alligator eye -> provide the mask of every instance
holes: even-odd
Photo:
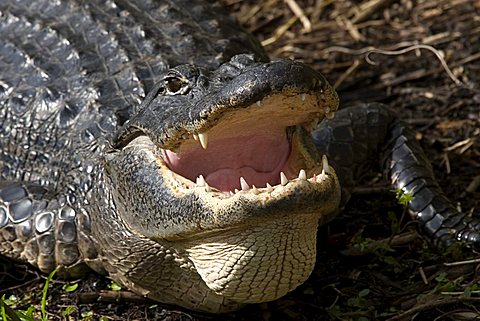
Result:
[[[188,88],[185,87],[186,83],[181,80],[181,79],[174,77],[170,77],[165,79],[166,88],[167,90],[167,94],[173,95],[177,94],[181,94],[185,93]]]

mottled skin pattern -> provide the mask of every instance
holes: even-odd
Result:
[[[161,148],[176,148],[192,130],[207,130],[213,123],[212,116],[234,108],[244,108],[272,93],[282,92],[287,86],[298,92],[329,92],[329,86],[320,75],[303,65],[288,61],[270,63],[258,43],[215,5],[197,1],[14,1],[0,1],[0,253],[27,261],[46,273],[61,265],[66,274],[79,275],[88,266],[115,279],[135,291],[161,301],[203,311],[220,312],[238,309],[242,304],[273,299],[251,291],[260,284],[278,281],[258,277],[270,267],[254,255],[250,266],[258,266],[249,280],[258,279],[245,292],[237,282],[233,288],[214,290],[205,284],[208,275],[198,275],[197,268],[219,270],[229,266],[223,262],[218,268],[201,254],[203,245],[188,238],[178,241],[178,232],[189,235],[200,222],[211,229],[235,220],[227,215],[243,205],[237,202],[227,209],[206,206],[201,196],[175,197],[162,181],[153,179],[156,166],[138,168],[149,156],[137,152],[144,141],[125,149],[145,134]],[[385,172],[393,187],[412,193],[414,198],[409,204],[409,211],[420,223],[421,230],[441,247],[460,239],[478,245],[480,223],[458,212],[446,198],[433,177],[430,165],[411,132],[382,105],[360,105],[338,111],[334,120],[324,120],[312,134],[319,153],[328,155],[342,187],[342,205],[348,200],[349,191],[380,154]],[[317,196],[326,204],[323,214],[310,223],[311,215],[288,218],[288,211],[299,211],[288,198],[280,200],[267,212],[251,210],[241,217],[252,219],[284,212],[285,217],[264,229],[247,227],[233,234],[245,238],[248,249],[272,256],[271,250],[260,243],[262,235],[274,235],[264,244],[305,248],[314,253],[277,273],[285,274],[315,260],[314,237],[289,237],[288,230],[308,228],[297,222],[303,221],[316,228],[316,221],[327,222],[339,201],[333,186]],[[310,271],[306,269],[291,285],[273,284],[276,297],[283,295],[307,277]],[[152,188],[139,193],[129,174],[143,171],[142,182]],[[227,247],[227,256],[248,261],[240,247]],[[122,216],[130,203],[138,207],[130,216]],[[205,238],[212,244],[222,243],[216,235]],[[305,198],[302,205],[307,213],[312,199]],[[185,253],[198,256],[194,264]],[[254,78],[258,86],[248,87]],[[305,256],[302,250],[291,255]],[[220,286],[216,278],[212,286]]]

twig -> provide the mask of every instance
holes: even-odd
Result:
[[[467,187],[466,190],[466,192],[471,193],[473,193],[480,185],[480,174],[473,178],[473,179]]]
[[[147,303],[152,301],[148,299],[128,291],[102,291],[98,292],[92,292],[82,293],[78,294],[78,301],[82,304],[100,302],[106,302],[110,303],[121,302]]]
[[[342,254],[346,256],[362,256],[372,252],[377,249],[382,247],[388,245],[392,247],[396,247],[408,244],[417,239],[418,239],[418,235],[414,232],[407,232],[400,234],[396,235],[391,238],[384,239],[371,241],[371,242],[367,244],[363,250],[354,246],[351,246],[346,249],[341,251]]]
[[[339,77],[333,86],[334,89],[337,89],[341,84],[346,79],[357,69],[360,64],[360,62],[357,58],[357,60],[354,60],[354,61],[350,67]]]
[[[442,66],[454,83],[459,86],[465,86],[453,73],[448,66],[439,50],[438,50],[432,46],[428,45],[421,44],[417,44],[400,50],[389,50],[373,49],[366,53],[366,57],[365,58],[367,62],[376,65],[374,61],[369,58],[372,53],[379,53],[385,55],[399,55],[404,54],[411,51],[419,49],[425,49],[430,51],[435,54],[435,55],[440,62]]]
[[[443,263],[443,265],[448,266],[456,266],[469,264],[473,264],[480,263],[480,258],[476,259],[475,259],[460,261],[447,263]]]
[[[391,188],[387,186],[374,186],[370,187],[355,187],[352,192],[352,194],[359,195],[367,195],[386,194],[391,194]]]
[[[463,140],[452,145],[444,149],[445,152],[453,151],[454,150],[464,146],[468,146],[469,147],[473,145],[473,142],[471,138],[466,138],[468,139]]]
[[[338,16],[337,18],[336,16],[336,21],[339,25],[343,25],[347,30],[352,38],[357,42],[364,39],[364,38],[352,21],[342,16]]]
[[[426,303],[418,305],[398,315],[388,319],[385,321],[391,321],[410,320],[408,317],[422,311],[430,309],[447,305],[454,304],[460,302],[471,302],[476,303],[480,302],[480,298],[464,297],[457,297],[455,298],[449,298],[439,299],[435,301],[430,301]]]
[[[298,19],[299,19],[303,26],[305,32],[310,32],[312,29],[312,25],[310,21],[307,17],[304,12],[296,2],[295,0],[284,0],[287,5],[288,5],[290,9]]]
[[[285,32],[298,20],[298,17],[294,16],[289,19],[286,23],[278,28],[275,32],[273,36],[269,38],[262,41],[261,43],[264,47],[269,45],[275,42],[282,37]]]
[[[454,83],[459,86],[468,87],[458,79],[453,73],[447,64],[440,51],[432,46],[423,44],[413,44],[406,48],[395,50],[386,50],[380,49],[370,46],[364,48],[358,49],[354,49],[338,46],[333,46],[325,49],[324,53],[336,52],[340,52],[348,54],[357,55],[365,54],[365,60],[372,65],[377,65],[370,57],[371,54],[376,53],[387,55],[400,55],[416,50],[421,49],[425,49],[430,51],[435,54],[435,55],[440,62],[443,68],[447,73]],[[397,44],[397,48],[401,45],[405,45],[407,43]],[[472,59],[479,59],[476,57],[472,57]]]
[[[357,15],[352,18],[352,22],[354,23],[358,23],[362,22],[366,20],[373,14],[391,2],[391,0],[370,0],[370,1],[364,4],[362,4],[362,9]]]
[[[423,268],[424,267],[419,267],[419,269],[418,270],[423,282],[424,282],[425,285],[428,285],[429,283],[429,282],[425,274],[425,272]]]

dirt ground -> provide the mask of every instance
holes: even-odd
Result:
[[[388,104],[417,131],[417,137],[431,160],[437,176],[449,197],[465,212],[480,214],[480,0],[417,1],[367,0],[362,1],[334,0],[278,0],[258,1],[222,0],[245,27],[261,40],[271,57],[288,57],[308,63],[323,74],[338,89],[342,107],[354,101],[378,101]],[[415,224],[408,218],[379,173],[373,173],[355,192],[351,202],[339,217],[319,231],[317,267],[307,282],[285,297],[273,302],[249,306],[235,313],[219,316],[202,315],[132,297],[123,291],[117,291],[120,302],[81,303],[96,300],[98,291],[108,289],[109,281],[93,275],[79,282],[78,289],[68,294],[62,287],[63,282],[55,281],[48,293],[50,298],[47,308],[51,320],[389,320],[480,320],[480,277],[477,272],[479,257],[472,249],[456,247],[440,254],[416,233]],[[20,298],[17,308],[39,307],[45,278],[14,264],[15,275],[3,273],[3,284],[15,285],[6,292],[7,297],[13,293]],[[69,305],[73,307],[70,315],[62,315]],[[11,265],[5,271],[12,271]]]

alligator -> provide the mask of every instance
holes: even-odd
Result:
[[[270,60],[261,45],[215,2],[184,0],[155,1],[125,0],[90,1],[6,0],[0,1],[0,167],[0,254],[29,263],[45,273],[57,269],[65,276],[81,276],[90,269],[106,275],[134,292],[161,302],[210,313],[230,312],[247,304],[276,300],[307,280],[316,262],[316,236],[318,226],[331,220],[348,200],[355,183],[379,160],[392,187],[413,195],[407,206],[420,231],[440,248],[459,241],[479,245],[479,220],[459,212],[445,196],[413,132],[384,105],[372,103],[338,109],[338,95],[321,74],[301,63],[286,59]]]

